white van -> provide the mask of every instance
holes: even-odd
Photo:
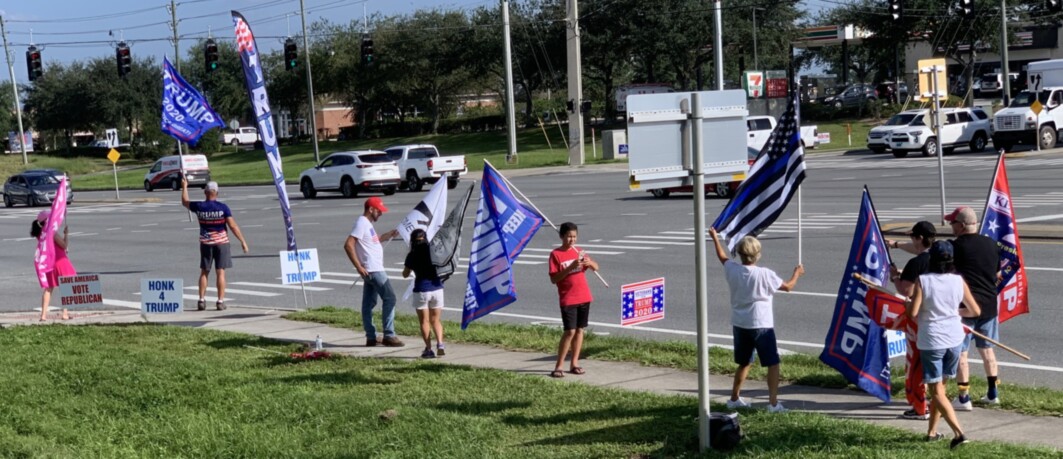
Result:
[[[181,190],[181,180],[180,173],[183,168],[190,186],[205,187],[207,183],[211,181],[211,176],[206,156],[201,154],[193,154],[180,156],[176,155],[164,157],[155,162],[145,175],[144,182],[144,190],[150,192],[157,188],[168,187],[174,191]]]

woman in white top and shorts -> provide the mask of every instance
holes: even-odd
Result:
[[[918,323],[917,346],[920,351],[925,383],[929,386],[931,406],[927,440],[938,440],[945,437],[936,430],[942,415],[955,435],[949,447],[953,448],[967,441],[953,409],[946,395],[944,379],[955,377],[965,335],[961,317],[978,317],[980,309],[963,278],[953,270],[953,247],[949,241],[936,241],[929,250],[930,260],[928,274],[919,275],[907,314]]]

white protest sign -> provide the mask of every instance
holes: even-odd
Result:
[[[905,356],[907,352],[907,340],[906,335],[904,332],[896,330],[886,330],[888,346],[889,358],[893,358]]]
[[[295,251],[280,251],[279,254],[281,264],[282,278],[282,284],[296,284],[300,283],[300,272],[302,277],[302,283],[313,282],[320,280],[320,272],[318,255],[316,248],[299,250],[297,257]]]
[[[141,278],[141,308],[143,313],[148,314],[171,313],[179,313],[183,311],[183,279],[145,279]]]
[[[102,289],[98,274],[80,274],[82,275],[59,277],[59,304],[62,308],[71,309],[86,309],[103,306],[103,302]]]

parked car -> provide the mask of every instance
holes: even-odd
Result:
[[[330,155],[313,168],[303,171],[300,175],[300,190],[305,199],[314,199],[319,191],[339,191],[346,198],[356,197],[362,191],[381,191],[387,196],[395,193],[401,181],[397,164],[383,151],[366,150],[360,151],[339,152]]]
[[[930,124],[924,124],[905,129],[899,129],[891,133],[889,145],[895,157],[900,158],[906,157],[911,151],[921,151],[924,156],[936,156],[939,152],[950,153],[957,147],[967,145],[973,153],[982,151],[987,145],[991,131],[991,123],[988,115],[981,108],[950,108],[943,109],[941,114],[942,122],[939,140],[935,135]],[[928,118],[926,123],[933,123]]]
[[[758,152],[762,150],[776,126],[778,121],[772,116],[751,116],[747,118],[747,147],[751,148]],[[814,149],[819,143],[817,126],[801,126],[801,136],[803,147],[807,149]]]
[[[979,91],[981,96],[996,97],[1001,96],[1003,88],[1003,78],[1001,73],[990,73],[983,76],[979,84]],[[1012,71],[1009,75],[1009,86],[1013,93],[1018,89],[1017,84],[1019,81],[1019,73]]]
[[[252,127],[241,127],[235,130],[227,130],[222,132],[222,138],[221,140],[223,144],[229,144],[234,146],[244,144],[254,144],[258,139],[258,133],[256,128]]]
[[[890,145],[890,135],[895,131],[909,127],[922,126],[930,125],[930,121],[928,117],[929,110],[925,109],[914,109],[905,111],[892,116],[886,123],[880,126],[873,127],[869,132],[867,138],[867,148],[874,153],[882,153],[889,149]]]
[[[50,172],[32,171],[27,171],[11,176],[3,185],[3,199],[5,207],[12,207],[16,204],[21,203],[29,206],[50,205],[55,198],[59,188],[60,178]],[[68,180],[65,189],[68,203],[72,203],[74,196]]]
[[[433,145],[402,145],[385,148],[385,151],[390,159],[396,162],[401,176],[404,180],[400,184],[399,188],[408,189],[412,191],[420,191],[425,183],[433,183],[445,177],[448,181],[447,186],[451,189],[455,188],[459,182],[461,176],[468,173],[466,161],[463,155],[441,156],[437,148]]]
[[[859,83],[848,86],[839,94],[825,98],[823,103],[831,105],[837,109],[860,107],[868,103],[877,99],[878,95],[873,85],[863,83]]]

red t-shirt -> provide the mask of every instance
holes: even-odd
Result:
[[[584,274],[584,270],[576,270],[557,282],[558,293],[561,307],[569,307],[592,302],[593,298]],[[551,252],[549,260],[549,273],[551,277],[573,263],[577,262],[579,253],[574,247],[567,250],[555,249]]]

